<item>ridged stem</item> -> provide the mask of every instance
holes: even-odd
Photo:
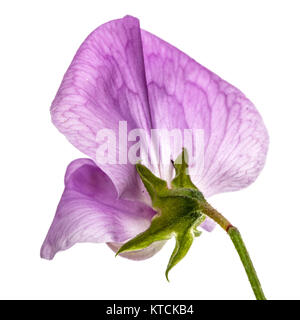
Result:
[[[217,223],[227,232],[231,239],[238,253],[247,275],[253,291],[255,296],[257,300],[266,300],[261,285],[254,267],[248,252],[242,238],[240,233],[236,227],[232,226],[230,222],[209,204],[206,202],[200,205],[203,213],[212,219]]]

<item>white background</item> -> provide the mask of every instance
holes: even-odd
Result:
[[[164,272],[175,242],[171,241],[157,255],[147,261],[135,262],[116,257],[105,244],[80,244],[56,256],[53,261],[42,260],[39,256],[40,247],[50,225],[63,189],[63,179],[66,166],[74,159],[83,156],[51,124],[49,108],[63,75],[80,44],[90,32],[102,23],[130,14],[140,18],[141,26],[181,49],[199,62],[242,90],[255,104],[263,117],[270,134],[270,148],[265,168],[255,183],[248,188],[234,193],[221,194],[210,199],[211,203],[240,229],[254,262],[268,299],[300,299],[299,205],[300,157],[299,147],[300,115],[300,41],[299,1],[165,1],[87,1],[27,1],[0,1],[0,128],[1,132],[0,183],[0,298],[53,299],[253,299],[252,293],[240,261],[227,235],[218,226],[213,233],[205,233],[195,241],[186,258],[170,272],[170,284],[165,280]]]

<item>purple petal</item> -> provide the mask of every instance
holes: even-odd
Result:
[[[143,203],[117,199],[117,192],[113,184],[106,174],[98,168],[92,160],[86,159],[79,159],[72,162],[68,167],[65,178],[65,189],[57,209],[54,219],[41,249],[41,257],[51,260],[58,251],[68,249],[76,243],[83,242],[123,242],[134,237],[148,228],[152,218],[156,212],[150,207]],[[147,253],[143,254],[147,257]]]
[[[238,190],[247,186],[255,180],[262,169],[264,165],[268,147],[268,134],[261,117],[251,102],[239,90],[220,78],[174,47],[146,31],[142,31],[142,38],[148,93],[151,112],[152,126],[156,128],[202,129],[204,134],[204,160],[203,170],[197,175],[192,176],[192,180],[207,197],[217,193]]]
[[[101,26],[91,33],[78,50],[64,77],[60,87],[51,107],[52,120],[56,127],[67,137],[69,141],[81,151],[93,159],[104,172],[109,175],[116,187],[119,195],[129,198],[136,199],[141,196],[140,189],[135,168],[132,164],[110,165],[105,165],[98,162],[96,154],[99,144],[96,138],[100,129],[106,128],[111,129],[117,134],[119,121],[127,121],[128,131],[135,128],[147,128],[151,127],[144,67],[139,20],[132,17],[126,17],[122,19],[111,21]]]
[[[146,248],[144,249],[131,252],[127,252],[121,253],[119,255],[125,258],[138,261],[140,260],[144,260],[150,258],[154,255],[163,247],[166,242],[167,241],[156,241]],[[124,243],[125,242],[121,243],[107,243],[108,246],[116,253]]]
[[[144,128],[148,131],[152,128],[202,129],[204,133],[204,163],[203,170],[192,176],[192,180],[207,197],[221,192],[238,190],[247,186],[255,180],[264,165],[268,146],[268,134],[261,118],[254,106],[240,91],[205,68],[171,45],[145,31],[140,31],[138,20],[130,16],[123,19],[111,21],[95,30],[83,43],[66,73],[51,109],[54,124],[77,147],[92,158],[105,173],[111,178],[117,189],[118,195],[127,198],[145,201],[140,181],[136,174],[135,168],[130,163],[121,165],[104,165],[97,161],[96,152],[99,146],[96,137],[99,130],[103,128],[113,129],[117,133],[120,119],[127,121],[128,131],[135,128]],[[159,167],[161,178],[170,179],[170,164],[165,168]]]
[[[209,232],[213,231],[216,225],[216,222],[215,221],[208,217],[207,216],[203,223],[202,221],[200,227]]]

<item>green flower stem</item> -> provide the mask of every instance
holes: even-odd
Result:
[[[153,208],[159,212],[152,220],[149,228],[132,239],[122,245],[117,254],[127,252],[141,250],[148,247],[154,242],[164,240],[168,240],[175,236],[176,240],[176,244],[168,264],[166,272],[167,280],[169,271],[180,261],[184,258],[192,244],[195,236],[200,236],[196,228],[201,224],[203,217],[208,216],[220,225],[229,235],[240,257],[255,295],[258,300],[265,300],[261,286],[246,248],[238,230],[224,217],[207,202],[202,194],[193,183],[187,171],[188,165],[187,153],[184,148],[183,151],[173,163],[175,170],[175,176],[171,183],[171,187],[163,180],[154,175],[148,168],[141,164],[136,164],[136,169],[147,191],[151,198]]]
[[[199,202],[200,208],[203,213],[207,216],[214,220],[217,223],[227,232],[228,229],[231,225],[232,224],[207,202],[205,201],[203,202]]]
[[[250,283],[254,293],[257,300],[266,300],[259,280],[258,278],[254,267],[247,250],[243,241],[240,233],[237,228],[236,228],[232,226],[228,228],[228,233],[239,255],[244,267],[248,277]]]
[[[257,300],[266,300],[254,267],[240,233],[236,227],[232,226],[228,220],[221,215],[218,211],[213,208],[206,202],[201,209],[207,216],[211,218],[221,226],[229,235],[239,255],[242,262],[250,283],[253,291]]]

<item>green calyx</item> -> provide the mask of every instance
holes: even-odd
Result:
[[[174,236],[176,240],[176,244],[169,261],[166,271],[166,275],[167,281],[169,272],[180,260],[184,258],[192,244],[194,238],[202,234],[196,228],[205,220],[207,216],[219,224],[229,235],[239,255],[244,267],[255,296],[259,300],[266,300],[251,259],[239,232],[225,217],[211,206],[205,199],[203,195],[192,182],[187,170],[188,166],[187,154],[185,148],[174,164],[176,176],[171,182],[171,187],[168,188],[167,182],[157,177],[146,167],[140,164],[136,164],[136,168],[151,198],[153,207],[157,212],[153,219],[149,228],[124,244],[117,253],[127,252],[141,250],[149,246],[154,242],[158,241],[167,240]]]
[[[176,239],[176,244],[173,252],[170,258],[166,271],[166,277],[168,281],[168,273],[187,253],[192,244],[194,237],[200,236],[201,232],[196,229],[206,218],[201,209],[201,204],[206,202],[202,194],[192,182],[188,173],[188,163],[186,149],[182,153],[173,164],[175,169],[176,176],[171,183],[171,189],[167,187],[167,182],[157,177],[146,167],[141,164],[137,164],[136,167],[141,179],[147,190],[152,200],[152,206],[157,212],[153,219],[149,228],[124,244],[119,250],[117,254],[124,252],[134,251],[143,249],[149,246],[154,242],[164,240],[168,240],[174,236]]]

